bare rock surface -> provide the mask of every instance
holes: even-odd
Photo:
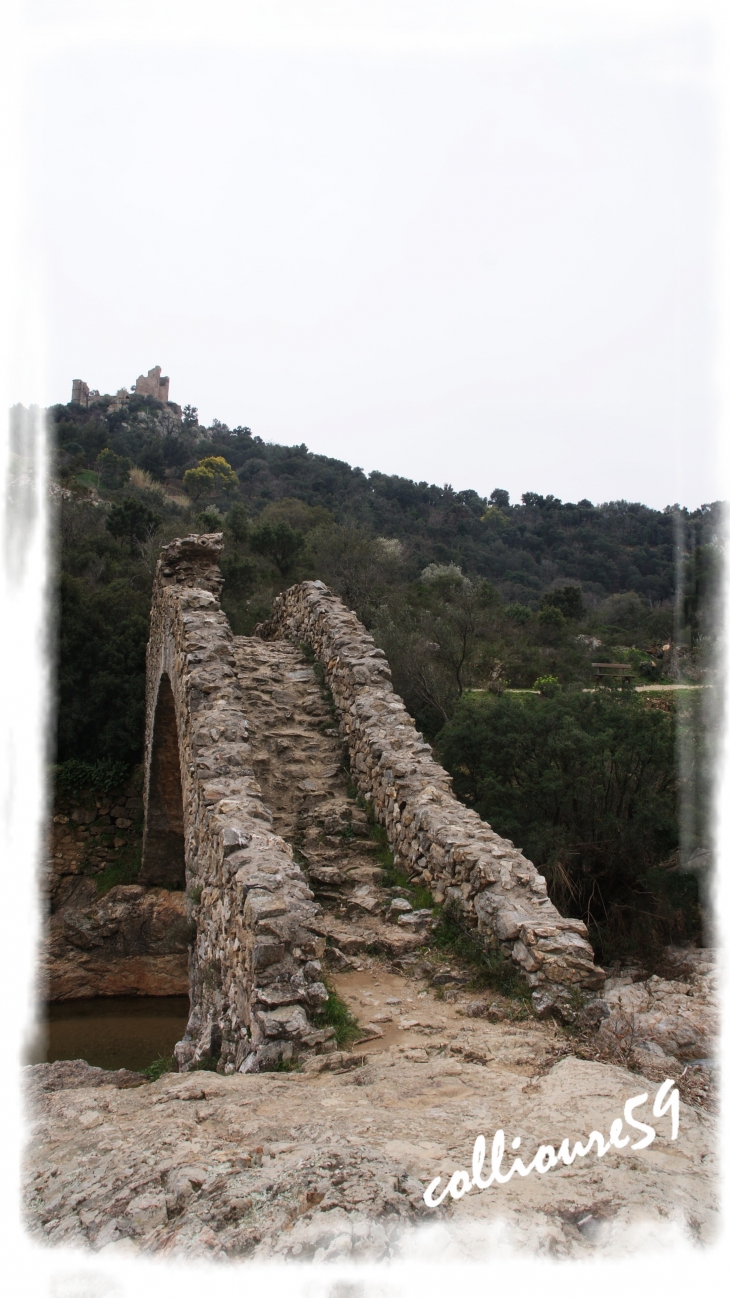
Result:
[[[81,879],[67,900],[50,917],[42,967],[52,1001],[66,1001],[82,997],[138,995],[162,996],[187,994],[189,923],[185,894],[161,888],[146,888],[139,885],[118,885],[99,898],[93,880]]]
[[[148,1081],[144,1075],[130,1069],[107,1070],[90,1065],[85,1060],[58,1060],[51,1063],[42,1063],[29,1066],[27,1073],[31,1087],[43,1092],[93,1088],[101,1086],[112,1086],[123,1089],[144,1084]]]
[[[608,1046],[615,1045],[624,1050],[631,1049],[641,1064],[712,1062],[719,1030],[715,953],[708,949],[690,949],[670,948],[666,954],[667,976],[647,975],[639,970],[625,969],[608,978],[603,995],[608,1012],[599,1029],[598,1041]]]
[[[383,1018],[384,1037],[352,1051],[312,1057],[301,1072],[222,1076],[210,1073],[169,1074],[154,1083],[125,1090],[89,1069],[92,1084],[82,1084],[75,1064],[63,1089],[57,1089],[59,1064],[27,1070],[34,1126],[27,1164],[27,1220],[32,1234],[51,1243],[82,1244],[111,1255],[119,1249],[173,1256],[309,1260],[378,1260],[419,1255],[430,1246],[438,1257],[479,1259],[489,1256],[496,1238],[518,1251],[574,1258],[623,1252],[653,1237],[710,1241],[716,1228],[715,1119],[682,1103],[678,1139],[671,1141],[669,1117],[652,1120],[649,1106],[636,1113],[654,1124],[658,1136],[648,1148],[578,1158],[574,1164],[469,1195],[430,1211],[422,1194],[433,1178],[469,1168],[475,1136],[504,1129],[508,1143],[519,1135],[525,1159],[541,1144],[586,1138],[593,1129],[607,1134],[629,1098],[645,1092],[651,1105],[657,1084],[618,1067],[567,1056],[564,1031],[550,1023],[477,1020],[465,1012],[470,1001],[448,1002],[372,959],[367,968],[339,976],[339,990],[361,1017]]]

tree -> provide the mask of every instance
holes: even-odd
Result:
[[[198,427],[198,409],[189,404],[183,407],[183,416],[182,421],[185,428]]]
[[[245,506],[240,502],[235,502],[228,511],[225,518],[225,526],[229,530],[234,541],[240,544],[244,543],[247,539],[249,531],[249,521],[248,512]]]
[[[495,683],[501,675],[502,666],[490,643],[500,596],[487,581],[470,581],[455,564],[430,564],[423,570],[420,581],[419,602],[402,600],[397,594],[382,607],[375,620],[376,640],[387,654],[393,673],[395,686],[425,732],[435,734],[453,713],[463,692],[477,679],[487,676]]]
[[[690,630],[690,641],[694,645],[702,634],[719,634],[722,618],[722,603],[721,594],[723,570],[723,556],[721,548],[717,543],[698,546],[684,558],[682,574],[683,596],[682,612],[684,624]]]
[[[541,597],[541,607],[553,607],[559,610],[566,619],[580,620],[585,612],[580,587],[573,585],[566,585],[559,588],[548,591]]]
[[[90,762],[101,760],[134,763],[141,759],[144,733],[145,649],[149,634],[149,587],[140,588],[125,576],[97,588],[84,579],[64,573],[61,578],[59,608],[57,761],[62,762],[74,757]]]
[[[509,506],[510,501],[509,492],[503,489],[494,489],[489,498],[490,502],[494,507],[501,508],[505,508]]]
[[[304,548],[305,542],[303,534],[299,531],[294,529],[284,521],[276,523],[266,523],[253,529],[250,534],[250,547],[256,553],[273,560],[281,575],[285,576],[291,569],[297,557]]]
[[[670,883],[671,901],[660,866],[678,846],[678,829],[673,717],[668,713],[649,708],[635,692],[557,692],[552,697],[491,695],[464,699],[438,737],[438,755],[453,775],[455,793],[478,811],[498,832],[516,842],[547,876],[551,898],[560,907],[592,924],[602,959],[633,943],[644,954],[652,940],[672,941],[693,936],[697,930],[697,889],[694,879]]]
[[[446,669],[454,684],[459,698],[470,680],[479,652],[479,642],[484,639],[490,621],[489,612],[500,598],[495,588],[485,580],[473,582],[462,574],[459,567],[430,565],[422,573],[421,580],[437,595],[426,615],[424,628],[436,646],[436,656]]]
[[[338,526],[329,518],[307,535],[307,557],[317,578],[324,580],[365,623],[369,625],[380,603],[399,572],[402,559],[402,547],[396,542],[375,537],[365,529],[354,525]]]
[[[238,488],[238,479],[230,464],[221,456],[209,456],[200,460],[197,466],[184,474],[183,480],[184,488],[195,501],[206,495],[229,495]]]
[[[285,521],[295,530],[306,534],[317,528],[334,526],[335,521],[330,511],[322,506],[313,507],[298,498],[286,497],[267,504],[261,512],[257,520],[260,525]]]
[[[98,476],[99,488],[103,487],[112,490],[122,487],[127,484],[132,466],[132,460],[128,457],[117,455],[107,447],[98,454],[95,465]]]
[[[212,494],[215,482],[215,476],[212,470],[200,464],[196,467],[188,470],[184,473],[183,480],[184,487],[189,496],[196,502],[203,496]]]
[[[145,470],[156,480],[162,482],[165,476],[165,461],[161,442],[158,440],[153,442],[139,455],[138,460],[139,467]]]
[[[223,556],[220,567],[224,578],[226,592],[230,595],[232,591],[238,599],[248,598],[256,588],[260,575],[255,562],[235,554]]]
[[[112,506],[106,521],[107,530],[118,540],[129,540],[130,554],[136,546],[150,539],[159,528],[162,522],[162,517],[137,500],[127,496],[120,504]]]
[[[539,628],[549,643],[554,643],[566,629],[568,623],[561,610],[553,604],[547,604],[538,611],[536,622]]]
[[[532,614],[530,608],[520,603],[512,603],[504,607],[504,615],[516,624],[523,626],[531,620]]]

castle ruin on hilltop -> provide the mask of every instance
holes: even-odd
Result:
[[[150,396],[164,403],[169,403],[169,376],[162,376],[159,364],[149,370],[146,377],[142,375],[138,376],[136,383],[132,385],[131,392],[141,396]],[[80,379],[73,379],[72,384],[72,393],[71,402],[88,408],[103,398],[98,390],[90,390],[88,384]],[[129,391],[122,387],[115,395],[110,409],[119,408],[131,396]]]

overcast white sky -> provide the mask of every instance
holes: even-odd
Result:
[[[566,500],[636,498],[659,508],[677,500],[692,507],[717,497],[714,297],[718,127],[712,85],[713,37],[699,7],[664,5],[665,23],[625,21],[622,5],[595,6],[542,3],[554,22],[537,31],[534,7],[435,3],[337,7],[306,0],[297,8],[271,3],[280,26],[234,23],[228,6],[111,5],[117,23],[100,26],[88,4],[30,5],[34,53],[26,150],[31,248],[39,273],[45,320],[45,401],[68,401],[74,376],[112,392],[158,362],[170,376],[170,399],[199,406],[201,420],[247,424],[265,440],[296,443],[355,464],[463,489],[551,492]],[[374,18],[368,30],[338,27],[342,15]],[[261,6],[243,4],[237,15],[261,16]],[[505,29],[506,13],[525,20]]]

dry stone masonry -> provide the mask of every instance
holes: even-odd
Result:
[[[191,918],[197,929],[190,956],[191,1015],[185,1036],[175,1049],[181,1071],[207,1056],[219,1057],[219,1071],[255,1071],[322,1045],[331,1033],[313,1028],[310,1013],[328,998],[319,974],[325,938],[316,931],[319,909],[288,844],[272,831],[272,819],[251,766],[248,728],[235,668],[233,635],[217,599],[222,583],[217,561],[223,546],[221,533],[175,540],[163,550],[155,579],[147,669],[148,706],[145,767],[145,831],[140,882],[148,885],[186,882]]]
[[[525,973],[538,1014],[569,1006],[577,993],[596,993],[603,985],[604,973],[595,964],[583,922],[562,917],[547,896],[546,880],[510,841],[502,839],[473,811],[460,804],[451,793],[449,776],[434,760],[400,698],[394,693],[385,656],[357,619],[321,582],[305,582],[279,595],[270,618],[256,630],[264,638],[286,637],[309,645],[321,663],[340,718],[340,726],[349,747],[352,774],[362,795],[373,804],[376,819],[386,828],[396,861],[415,882],[427,884],[438,903],[453,898],[485,937],[500,946]]]
[[[155,581],[147,669],[147,723],[145,769],[145,821],[140,886],[186,888],[193,939],[190,957],[191,1014],[185,1036],[175,1049],[178,1065],[184,1072],[206,1057],[217,1058],[219,1072],[258,1071],[307,1053],[333,1049],[332,1029],[317,1028],[312,1020],[327,998],[319,964],[332,926],[316,901],[289,841],[299,833],[332,834],[328,823],[363,814],[345,806],[337,785],[337,759],[329,770],[316,679],[296,645],[308,645],[321,663],[336,706],[340,735],[348,746],[352,776],[386,831],[398,864],[431,889],[437,902],[456,898],[469,922],[506,952],[526,974],[538,1013],[573,1005],[576,992],[595,993],[604,983],[580,921],[561,917],[548,898],[544,879],[522,853],[452,797],[449,777],[435,761],[392,686],[387,661],[357,619],[321,582],[306,582],[278,596],[270,621],[258,628],[258,638],[234,637],[219,604],[221,533],[177,539],[162,550]],[[309,868],[325,880],[338,866],[313,862],[310,849]],[[369,885],[363,880],[361,908],[370,905]],[[351,874],[373,868],[353,860]],[[296,788],[299,802],[276,792]],[[419,943],[417,914],[410,944]],[[307,763],[318,760],[322,770],[307,772]],[[270,730],[268,750],[260,732]]]

